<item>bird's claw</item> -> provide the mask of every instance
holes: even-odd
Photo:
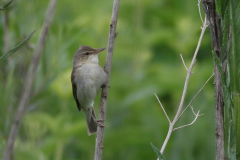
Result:
[[[98,126],[103,127],[108,127],[104,125],[99,122],[103,122],[103,120],[97,120],[96,122]]]
[[[110,86],[105,84],[101,87],[104,88],[102,87],[106,87],[110,88]]]

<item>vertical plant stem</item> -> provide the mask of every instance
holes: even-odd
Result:
[[[13,123],[11,129],[8,139],[6,148],[3,154],[3,159],[1,160],[10,160],[11,156],[13,152],[14,144],[16,137],[17,137],[20,123],[24,115],[26,107],[28,104],[30,98],[31,90],[32,85],[37,67],[42,53],[48,30],[52,20],[55,7],[57,0],[51,0],[49,3],[47,11],[45,17],[43,25],[41,34],[39,38],[38,43],[35,49],[31,63],[29,67],[25,83],[23,89],[22,95],[19,103],[17,112]]]
[[[221,76],[216,63],[215,61],[214,66],[214,79],[215,99],[215,118],[216,132],[215,130],[216,138],[216,160],[223,160],[225,159],[224,138],[224,104],[222,87]],[[220,45],[220,20],[218,14],[217,16],[215,0],[202,0],[203,8],[208,20],[211,33],[211,35],[213,50],[216,54],[218,58],[222,61],[222,55]]]
[[[225,155],[224,144],[224,103],[223,96],[222,85],[221,80],[220,73],[216,64],[214,62],[214,70],[215,78],[214,76],[215,101],[215,124],[216,146],[216,160],[224,160]]]
[[[107,105],[107,100],[109,88],[110,77],[111,71],[112,61],[114,46],[115,39],[117,35],[116,30],[118,16],[118,12],[120,3],[120,0],[114,0],[112,14],[111,22],[110,27],[108,43],[107,52],[106,63],[104,69],[108,77],[107,83],[106,84],[103,88],[102,90],[100,107],[99,112],[99,119],[102,123],[103,126],[98,126],[96,141],[95,150],[94,160],[102,160],[103,145],[104,137],[104,127],[106,115]]]

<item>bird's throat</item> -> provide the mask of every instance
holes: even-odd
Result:
[[[90,56],[88,61],[91,63],[98,64],[99,62],[98,55],[93,55],[91,58]]]

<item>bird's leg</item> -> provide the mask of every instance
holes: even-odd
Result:
[[[110,86],[106,84],[102,85],[102,89],[104,87],[106,87],[110,88]]]
[[[96,122],[98,126],[103,127],[108,127],[104,125],[99,122],[103,122],[103,120],[97,120],[93,114],[91,114],[91,116],[95,122]]]

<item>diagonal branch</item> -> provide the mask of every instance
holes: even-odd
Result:
[[[195,119],[189,124],[178,127],[173,129],[174,130],[181,129],[179,128],[184,128],[184,127],[192,125],[197,119],[197,118],[202,115],[204,114],[199,115],[200,109],[197,113],[196,115],[194,112],[193,112],[195,115]]]
[[[100,125],[98,125],[96,141],[95,147],[95,151],[94,160],[102,160],[103,145],[104,135],[104,127],[106,115],[107,105],[107,99],[108,95],[109,85],[111,71],[113,52],[115,39],[117,35],[116,30],[117,25],[118,13],[120,2],[120,0],[114,0],[112,13],[112,17],[110,27],[108,43],[107,52],[106,63],[104,69],[108,77],[106,85],[105,84],[102,90],[100,107],[99,112],[99,121],[102,122],[102,126]]]
[[[187,68],[183,58],[182,55],[183,54],[180,54],[183,64],[186,70],[188,71],[188,68]]]
[[[213,73],[208,79],[197,93],[189,103],[187,106],[179,116],[177,120],[181,117],[186,110],[191,104],[198,95],[209,81],[213,76],[215,74]]]
[[[16,114],[14,122],[12,125],[9,137],[8,138],[7,145],[5,150],[3,154],[3,159],[1,160],[10,160],[12,153],[13,153],[14,143],[18,133],[20,123],[24,115],[26,107],[28,104],[31,94],[31,89],[37,67],[42,53],[48,30],[52,20],[55,7],[57,0],[51,0],[49,3],[43,25],[41,34],[39,38],[38,43],[35,49],[31,63],[29,67],[27,75],[22,94],[22,96],[19,103],[18,110]]]
[[[164,113],[166,116],[170,124],[171,124],[171,122],[165,110],[158,97],[155,92],[155,95],[159,103],[162,108],[162,109],[164,112]]]
[[[193,109],[192,105],[190,105],[192,111],[195,116],[196,116],[196,114]],[[205,114],[200,114],[202,115],[198,115],[201,116]]]
[[[181,113],[186,95],[188,85],[191,74],[192,69],[196,61],[196,57],[198,53],[201,43],[203,36],[208,25],[207,26],[207,21],[206,16],[205,18],[202,29],[201,34],[199,38],[197,46],[191,62],[189,69],[188,68],[187,73],[184,86],[182,95],[180,103],[176,114],[172,122],[173,123],[170,123],[169,129],[167,135],[160,151],[163,154],[164,151],[171,135],[173,131],[173,127],[177,121]]]
[[[185,82],[182,96],[180,104],[176,115],[173,121],[176,122],[178,119],[179,114],[180,116],[181,109],[182,109],[185,98],[188,85],[190,76],[191,75],[191,71],[196,61],[196,57],[198,53],[201,43],[203,36],[204,33],[207,27],[207,23],[206,18],[205,19],[202,30],[198,43],[197,47],[194,54],[191,64],[188,70]]]

